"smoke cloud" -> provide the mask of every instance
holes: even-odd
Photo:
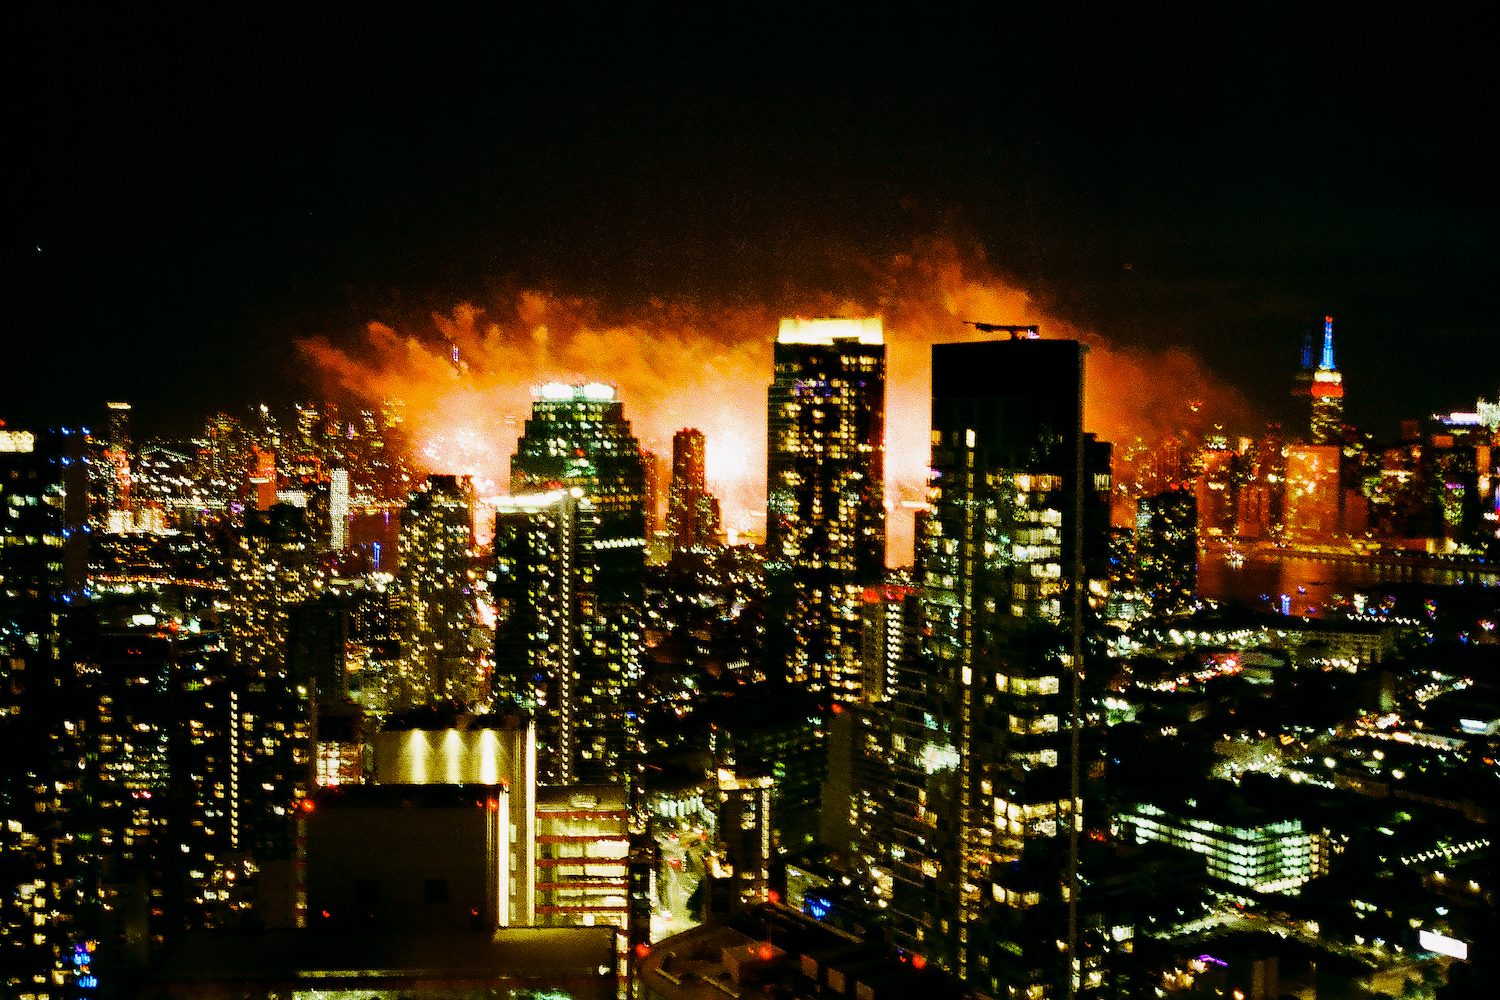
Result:
[[[349,344],[318,336],[299,343],[304,353],[337,387],[372,403],[400,399],[417,463],[428,471],[472,475],[483,496],[507,492],[509,460],[530,411],[532,388],[548,381],[599,381],[615,385],[638,438],[669,467],[673,432],[695,426],[707,436],[708,481],[723,503],[727,527],[760,532],[764,524],[767,389],[772,373],[772,344],[782,315],[883,315],[887,345],[887,494],[891,504],[889,562],[897,566],[911,559],[912,517],[899,503],[923,498],[928,460],[931,344],[985,338],[964,321],[1038,325],[1044,337],[1077,338],[1088,344],[1085,425],[1104,439],[1141,447],[1204,417],[1234,426],[1247,425],[1250,407],[1188,352],[1144,353],[1120,347],[1054,317],[1027,292],[997,275],[977,253],[965,255],[950,241],[933,240],[868,270],[867,287],[847,297],[791,293],[780,303],[713,305],[659,302],[633,310],[612,309],[596,301],[533,290],[499,293],[483,305],[464,302],[405,331],[374,322]]]

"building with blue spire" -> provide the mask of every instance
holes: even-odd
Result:
[[[1318,367],[1312,374],[1311,395],[1312,399],[1311,438],[1313,445],[1336,445],[1340,443],[1343,429],[1342,406],[1343,389],[1341,373],[1336,368],[1333,343],[1333,318],[1326,315],[1325,320],[1322,355]]]

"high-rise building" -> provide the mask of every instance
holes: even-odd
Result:
[[[1136,585],[1152,615],[1162,618],[1191,610],[1197,587],[1198,523],[1197,501],[1192,490],[1185,485],[1138,501],[1136,520]]]
[[[318,551],[306,523],[305,512],[289,504],[276,504],[264,513],[246,511],[246,524],[238,539],[238,546],[231,559],[230,589],[233,599],[229,613],[231,650],[237,663],[247,666],[283,663],[288,622],[292,608],[314,597],[323,588],[324,576],[318,561]]]
[[[406,691],[403,708],[444,700],[470,701],[480,695],[480,665],[471,634],[477,623],[470,558],[473,543],[470,487],[452,475],[429,476],[426,489],[412,494],[401,517],[398,586],[405,613],[401,637]]]
[[[574,386],[554,384],[541,386],[511,464],[512,504],[502,505],[497,515],[495,593],[507,620],[496,629],[497,693],[522,698],[536,713],[544,782],[603,784],[632,780],[637,773],[645,643],[645,468],[639,444],[612,387],[595,383]],[[546,649],[508,623],[540,619],[551,623],[536,634],[550,636]],[[515,582],[535,573],[550,574],[547,586],[518,593]]]
[[[1328,315],[1325,319],[1322,350],[1319,363],[1312,375],[1311,391],[1312,403],[1311,434],[1312,443],[1316,445],[1339,445],[1343,435],[1343,421],[1342,402],[1343,394],[1342,377],[1335,364],[1333,341],[1333,318]]]
[[[1196,495],[1199,536],[1206,538],[1234,537],[1242,458],[1228,447],[1227,442],[1220,439],[1208,443],[1201,454],[1202,470],[1196,481]]]
[[[782,669],[787,680],[852,701],[859,698],[861,679],[860,625],[864,587],[881,583],[885,573],[886,521],[884,500],[885,346],[880,318],[854,319],[783,319],[774,349],[775,373],[768,395],[767,572],[768,599],[766,656],[769,670]]]
[[[492,683],[496,699],[514,701],[532,710],[537,730],[538,780],[545,785],[626,781],[638,755],[641,688],[638,668],[627,674],[610,654],[611,624],[605,620],[598,588],[596,525],[591,504],[574,490],[510,498],[498,504],[494,542],[494,579],[490,585],[497,612]]]
[[[342,552],[348,543],[349,501],[349,472],[344,469],[335,469],[331,471],[330,484],[329,518],[330,524],[330,548],[336,552]]]
[[[700,430],[686,428],[674,434],[672,480],[668,499],[667,532],[671,535],[674,549],[717,544],[720,536],[720,513],[718,500],[708,492],[706,482],[706,438]]]
[[[925,589],[922,656],[898,676],[889,746],[898,804],[923,821],[892,844],[898,938],[996,995],[1063,995],[1070,970],[1083,986],[1099,980],[1096,958],[1077,940],[1074,889],[1079,834],[1087,823],[1085,778],[1103,774],[1099,767],[1081,766],[1079,662],[1091,583],[1107,579],[1110,449],[1082,432],[1083,348],[1077,342],[1025,339],[934,346],[933,355],[931,510],[917,546],[917,577]]]
[[[920,623],[920,588],[898,579],[879,586],[866,587],[863,596],[862,639],[862,667],[861,696],[866,703],[887,701],[896,684],[896,673],[902,661],[912,656]]]
[[[78,922],[81,841],[68,826],[83,806],[83,752],[76,723],[75,662],[71,608],[85,599],[87,493],[82,434],[0,427],[0,584],[0,747],[0,805],[5,821],[0,837],[0,989],[10,996],[74,987],[73,944],[81,939]]]
[[[1286,533],[1294,540],[1308,542],[1327,542],[1342,529],[1340,503],[1341,498],[1340,477],[1341,449],[1335,444],[1321,445],[1289,445],[1285,450],[1284,501],[1284,525]]]

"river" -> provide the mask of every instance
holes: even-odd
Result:
[[[1200,596],[1221,602],[1235,600],[1254,610],[1320,616],[1330,607],[1339,607],[1360,598],[1369,608],[1396,592],[1408,594],[1419,587],[1479,586],[1500,588],[1500,570],[1426,565],[1367,557],[1324,556],[1253,550],[1232,562],[1223,550],[1200,550],[1198,564],[1198,591]]]

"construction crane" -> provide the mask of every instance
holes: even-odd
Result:
[[[965,324],[973,327],[981,332],[990,333],[1004,332],[1009,334],[1012,340],[1026,340],[1039,339],[1038,327],[1034,325],[1006,325],[987,323],[975,321],[965,321]]]

